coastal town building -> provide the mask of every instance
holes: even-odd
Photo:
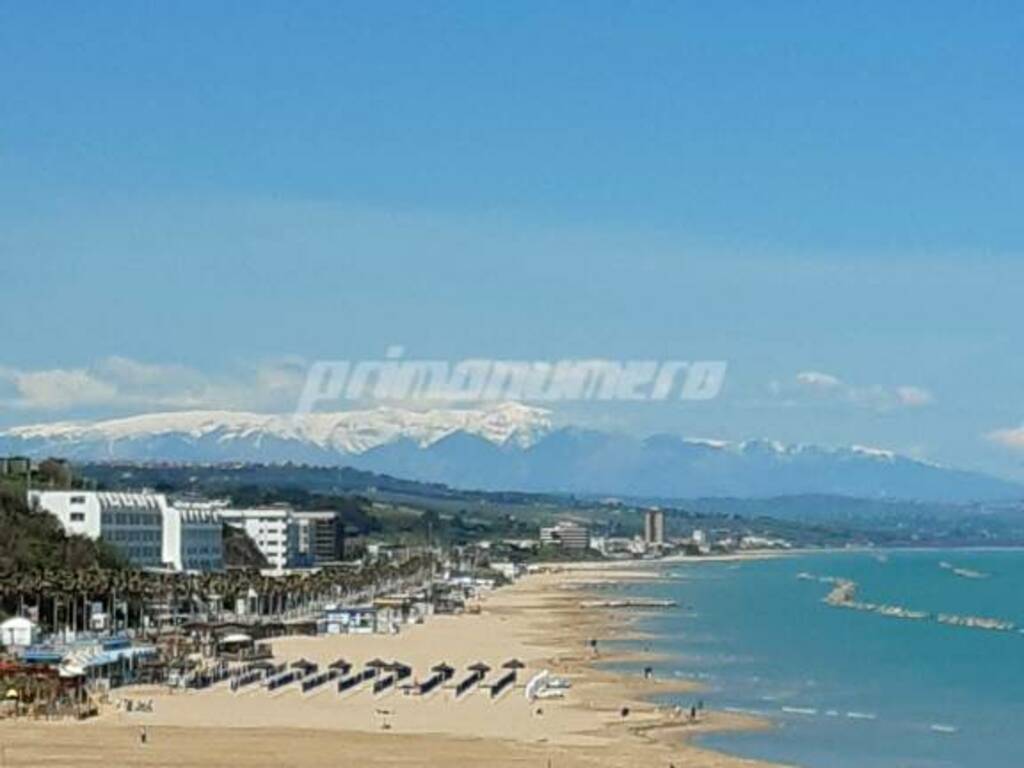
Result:
[[[558,546],[566,549],[583,550],[590,548],[590,535],[587,527],[571,521],[560,521],[554,526],[540,528],[540,543],[545,546]]]
[[[37,625],[26,617],[14,616],[0,624],[0,645],[9,650],[30,646],[38,640],[39,631]]]
[[[165,563],[180,571],[214,571],[223,569],[223,524],[219,511],[211,508],[191,508],[174,505],[165,509],[163,532],[163,547]]]
[[[414,548],[404,544],[396,543],[385,543],[378,542],[366,544],[366,552],[372,559],[388,562],[400,562],[408,559],[418,551],[426,550],[428,548]]]
[[[591,536],[591,548],[606,557],[621,558],[643,556],[646,552],[646,547],[639,536],[633,537]]]
[[[135,566],[157,568],[165,566],[163,543],[163,528],[167,504],[165,495],[146,492],[104,492],[74,490],[70,491],[29,491],[28,498],[30,506],[53,514],[69,534],[83,536],[108,543]]]
[[[79,535],[108,543],[132,564],[141,567],[194,571],[218,570],[223,567],[222,526],[216,510],[180,508],[170,503],[165,495],[147,491],[133,492],[104,492],[81,490],[38,490],[27,493],[30,506],[54,515],[68,534]]]
[[[692,531],[688,548],[696,554],[708,554],[711,550],[711,546],[705,532],[699,528]]]
[[[299,527],[293,510],[288,507],[277,506],[273,507],[237,509],[227,508],[221,509],[219,514],[224,522],[244,531],[264,556],[273,569],[279,571],[301,564],[301,554],[299,550]]]
[[[508,581],[512,582],[519,578],[526,569],[520,564],[509,561],[491,561],[489,564],[490,569],[500,574]]]
[[[11,476],[15,477],[24,476],[28,476],[31,471],[32,463],[29,458],[20,456],[0,457],[0,476]]]
[[[331,509],[323,511],[293,511],[293,517],[297,530],[298,557],[312,565],[321,565],[340,562],[344,559],[344,526],[339,514]]]
[[[328,606],[317,619],[317,634],[326,635],[349,634],[371,634],[378,631],[378,609],[372,605],[346,606]]]
[[[659,547],[665,545],[665,517],[663,509],[653,508],[644,511],[644,542],[649,546]]]

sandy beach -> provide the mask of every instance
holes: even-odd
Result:
[[[259,688],[233,694],[224,684],[200,693],[136,687],[115,691],[112,698],[153,699],[153,713],[128,712],[111,705],[92,721],[81,723],[7,722],[0,725],[2,766],[244,766],[433,765],[486,763],[492,766],[699,766],[727,768],[755,763],[704,750],[687,742],[686,736],[714,730],[765,727],[764,723],[727,713],[704,712],[697,723],[645,700],[657,693],[695,691],[687,681],[616,675],[599,666],[628,657],[602,651],[602,641],[629,638],[637,610],[583,607],[584,598],[603,591],[600,585],[630,579],[656,578],[656,573],[640,568],[576,567],[532,576],[488,596],[478,612],[455,616],[435,616],[396,635],[353,635],[277,638],[272,644],[278,662],[306,658],[324,666],[340,656],[359,665],[375,657],[405,662],[422,678],[430,667],[443,661],[458,669],[457,680],[469,664],[482,661],[496,668],[513,657],[525,663],[518,687],[493,702],[485,690],[475,690],[457,700],[447,688],[423,698],[396,692],[376,698],[366,689],[340,697],[331,685],[305,696],[293,684],[275,696]],[[565,698],[528,702],[520,686],[533,674],[545,669],[573,681]],[[140,728],[146,727],[147,744],[140,744]],[[599,640],[596,654],[588,645],[591,638]]]

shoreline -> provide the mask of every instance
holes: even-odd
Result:
[[[605,668],[610,665],[632,662],[657,662],[675,658],[670,655],[631,650],[615,652],[590,659],[589,666],[593,674],[603,673],[610,676],[610,684],[624,687],[639,701],[663,715],[661,721],[631,729],[636,736],[650,736],[669,749],[677,751],[677,761],[668,765],[762,766],[768,768],[777,764],[732,755],[695,744],[694,738],[710,733],[764,730],[774,727],[770,721],[757,716],[719,710],[704,710],[695,724],[664,717],[665,708],[660,708],[652,702],[655,696],[674,693],[689,693],[698,699],[705,686],[691,679],[659,678],[649,681]],[[674,577],[663,571],[643,570],[642,566],[677,565],[681,563],[725,563],[783,557],[790,553],[759,552],[730,555],[664,558],[656,561],[637,561],[617,565],[627,565],[627,569],[574,567],[570,571],[585,579],[576,584],[562,585],[563,590],[581,589],[582,595],[597,602],[576,602],[572,608],[565,609],[562,618],[577,627],[590,626],[603,632],[606,643],[639,642],[660,636],[635,628],[647,616],[673,606],[620,603],[613,598],[609,601],[595,587],[614,588],[630,581],[666,580]],[[581,620],[581,613],[587,613],[587,620]]]
[[[692,725],[678,711],[653,704],[650,698],[667,693],[699,692],[699,685],[687,680],[649,680],[602,668],[611,663],[655,661],[654,655],[635,652],[603,653],[600,642],[644,639],[633,626],[648,609],[584,606],[581,600],[597,584],[609,585],[664,576],[649,570],[661,562],[639,562],[649,569],[577,566],[528,575],[514,585],[490,593],[478,613],[432,617],[395,635],[349,635],[273,639],[274,655],[289,662],[302,657],[324,664],[340,656],[362,662],[372,658],[401,659],[421,671],[443,660],[461,668],[480,659],[496,667],[512,656],[526,663],[519,685],[543,668],[572,682],[566,698],[527,702],[520,687],[493,702],[477,691],[456,702],[449,691],[440,691],[423,700],[397,693],[377,700],[368,691],[340,698],[333,690],[305,696],[294,689],[274,696],[262,691],[232,693],[222,686],[203,692],[168,692],[166,688],[138,687],[114,690],[112,699],[153,699],[153,713],[130,713],[107,706],[95,721],[52,723],[13,720],[0,724],[7,767],[45,764],[50,767],[131,764],[145,757],[145,765],[208,768],[244,763],[248,766],[328,766],[342,760],[362,765],[440,765],[447,761],[516,765],[601,766],[652,765],[721,768],[769,765],[720,753],[692,744],[692,737],[709,732],[769,728],[768,722],[735,713],[707,711]],[[147,730],[147,745],[138,743],[142,727]],[[596,654],[587,644],[591,638],[599,639]]]

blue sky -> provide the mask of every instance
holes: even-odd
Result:
[[[1024,479],[1024,376],[1019,333],[1024,244],[1021,185],[1024,168],[1024,10],[1016,3],[454,3],[179,3],[171,5],[0,2],[0,326],[0,425],[125,413],[184,403],[210,407],[287,408],[296,371],[315,358],[380,357],[391,343],[418,357],[726,359],[730,366],[724,393],[712,403],[582,406],[566,409],[565,418],[643,433],[665,430],[703,436],[872,445]]]

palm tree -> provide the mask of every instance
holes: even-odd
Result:
[[[237,614],[240,602],[251,592],[257,596],[257,616],[278,619],[297,614],[307,614],[329,600],[371,600],[378,594],[428,582],[437,566],[432,555],[417,554],[398,562],[375,561],[356,568],[324,568],[312,573],[291,573],[280,576],[265,576],[253,570],[203,574],[157,574],[135,569],[124,569],[45,567],[30,571],[8,570],[0,575],[0,601],[5,609],[22,614],[26,612],[26,601],[32,598],[40,621],[56,632],[63,626],[74,631],[90,628],[90,605],[95,599],[107,607],[111,629],[142,630],[153,621],[155,608],[163,605],[164,615],[176,627],[179,610],[184,606],[190,619],[195,619],[198,605],[204,606],[207,618],[221,618],[228,609]],[[123,615],[117,609],[123,604]]]

